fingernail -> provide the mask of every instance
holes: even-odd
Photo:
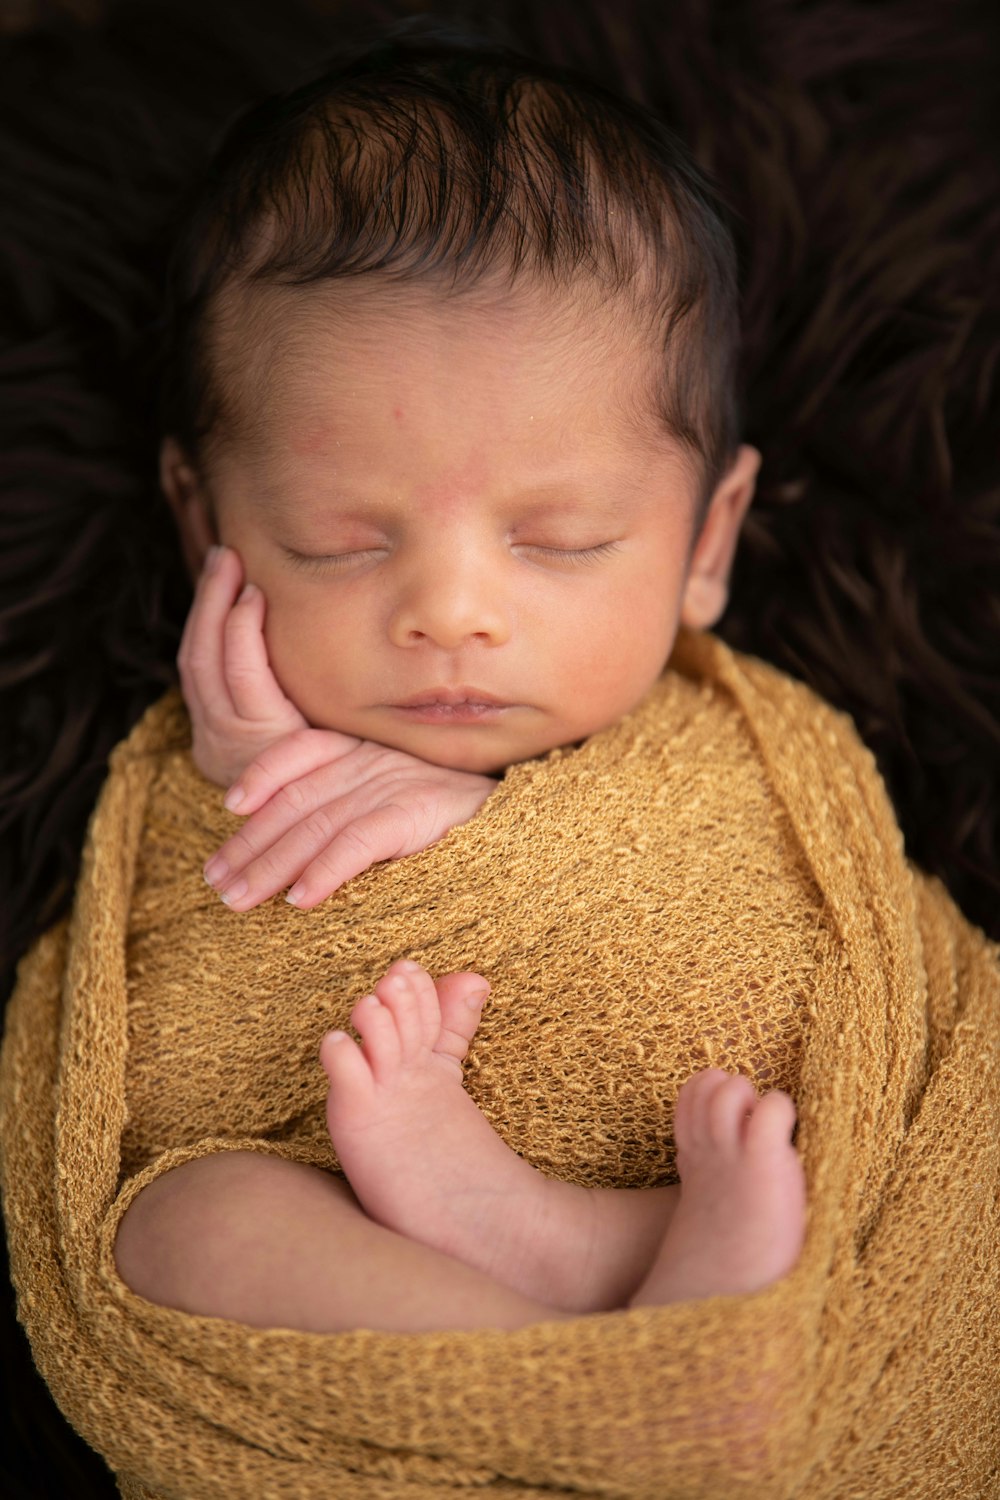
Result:
[[[221,894],[221,898],[227,905],[245,896],[249,888],[247,880],[240,880],[227,890]]]
[[[468,996],[466,1001],[468,1008],[474,1009],[478,1009],[482,1007],[488,997],[489,992],[484,990]]]
[[[203,871],[204,877],[210,885],[216,886],[228,875],[230,868],[228,864],[223,858],[215,856],[205,866]]]
[[[245,795],[245,789],[238,785],[231,788],[224,799],[224,805],[227,810],[234,811],[244,799]]]
[[[219,545],[213,545],[208,551],[205,557],[204,564],[204,571],[209,574],[214,572],[217,568],[220,562],[225,549]]]
[[[259,591],[253,583],[246,584],[238,598],[237,603],[241,603],[250,601],[257,595]]]
[[[305,887],[302,885],[295,885],[286,895],[286,901],[294,906],[298,906],[305,896]]]
[[[411,959],[404,959],[397,962],[397,968],[405,972],[418,972],[422,967],[419,963]]]

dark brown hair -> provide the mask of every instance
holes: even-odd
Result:
[[[527,283],[622,308],[653,358],[646,424],[677,439],[695,460],[704,507],[740,442],[736,390],[738,319],[735,252],[719,196],[678,138],[655,117],[570,71],[548,67],[506,48],[425,23],[398,28],[289,93],[267,99],[245,113],[228,129],[193,196],[172,255],[164,318],[160,421],[195,461],[233,406],[214,346],[223,293],[363,280],[384,287],[428,286],[446,298],[481,287],[504,290]],[[243,298],[229,321],[240,324],[239,367],[246,368]]]

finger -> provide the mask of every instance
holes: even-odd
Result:
[[[412,821],[404,811],[395,807],[379,807],[349,823],[316,856],[305,868],[286,898],[290,904],[304,910],[312,908],[346,883],[375,864],[396,858],[405,853],[412,838]]]
[[[351,801],[330,794],[335,783],[334,768],[325,766],[311,774],[282,786],[264,806],[250,815],[245,824],[225,842],[203,869],[207,880],[216,887],[237,873],[246,873],[252,862],[274,851],[288,835],[289,841],[281,853],[289,866],[281,871],[286,885],[300,873],[312,859],[351,819]],[[267,895],[282,887],[277,884]]]
[[[273,674],[269,660],[263,630],[266,607],[265,597],[257,586],[248,583],[239,596],[224,622],[224,653],[223,670],[227,688],[236,712],[242,718],[259,721],[276,719],[289,712],[292,707]]]
[[[240,588],[243,570],[238,555],[230,548],[221,548],[218,554],[209,557],[198,581],[192,606],[185,624],[177,660],[184,696],[190,710],[211,711],[216,714],[234,713],[234,708],[224,675],[224,636],[225,622]]]
[[[204,867],[205,878],[219,891],[221,899],[235,911],[245,912],[290,886],[286,900],[300,909],[311,909],[352,878],[379,862],[402,856],[412,844],[412,821],[400,808],[379,808],[351,821],[347,799],[337,799],[296,820],[293,827],[259,852],[250,853],[246,828],[239,830]]]
[[[239,810],[241,816],[249,816],[261,809],[274,797],[279,811],[284,810],[285,824],[277,816],[273,823],[275,834],[287,827],[287,818],[296,805],[307,812],[336,796],[343,788],[338,786],[340,760],[361,743],[355,737],[339,734],[335,731],[304,728],[292,732],[268,747],[245,768],[227,796],[226,804],[232,811]],[[278,793],[295,785],[307,778],[311,784],[293,793],[294,804],[278,802]],[[261,823],[261,832],[270,831],[270,825]]]
[[[305,871],[321,851],[339,837],[347,815],[335,802],[312,811],[309,816],[296,818],[291,827],[262,848],[249,854],[246,830],[239,830],[205,867],[204,873],[207,880],[218,889],[222,899],[236,910],[245,911],[285,889]]]

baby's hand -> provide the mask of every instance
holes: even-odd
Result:
[[[205,778],[228,787],[256,755],[281,738],[306,726],[306,720],[282,691],[271,670],[263,635],[265,598],[256,587],[240,592],[244,572],[238,555],[233,549],[221,548],[209,553],[182,636],[178,664],[183,692],[193,725],[192,760]]]
[[[435,766],[401,751],[332,731],[305,728],[270,746],[248,767],[225,800],[230,809],[249,816],[247,822],[205,866],[205,876],[234,910],[246,911],[295,881],[287,899],[302,910],[315,906],[345,882],[374,864],[423,850],[441,838],[449,829],[470,819],[498,784],[491,777]]]

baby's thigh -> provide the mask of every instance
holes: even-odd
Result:
[[[327,1260],[335,1245],[338,1254],[363,1253],[369,1225],[347,1183],[325,1171],[274,1155],[240,1150],[215,1152],[180,1165],[158,1177],[137,1195],[122,1219],[115,1245],[116,1264],[124,1282],[148,1300],[197,1314],[228,1318],[258,1326],[309,1326],[314,1295],[309,1276],[318,1257]]]
[[[144,1188],[123,1217],[114,1250],[120,1276],[130,1287],[148,1300],[197,1314],[220,1317],[257,1327],[333,1333],[357,1329],[414,1333],[487,1327],[509,1329],[573,1316],[537,1302],[443,1252],[407,1238],[368,1218],[346,1182],[325,1171],[270,1155],[233,1151],[213,1154],[175,1168]]]

